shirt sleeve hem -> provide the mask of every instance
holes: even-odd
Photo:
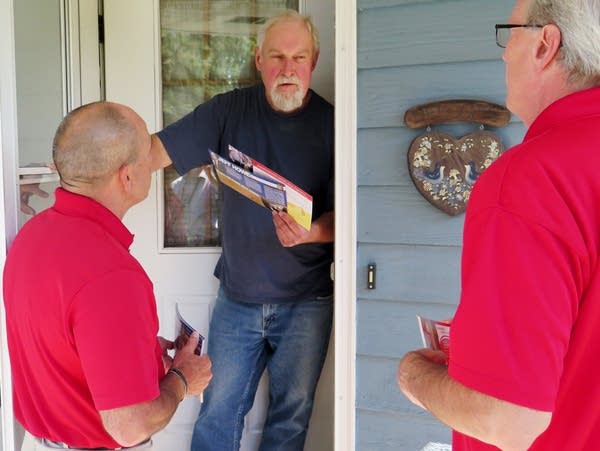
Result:
[[[554,396],[547,394],[538,392],[532,387],[521,387],[514,381],[502,380],[498,378],[493,378],[477,371],[472,370],[451,362],[449,366],[449,375],[455,380],[468,388],[498,399],[532,409],[541,411],[552,412],[554,408],[555,400]]]

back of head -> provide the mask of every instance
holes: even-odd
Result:
[[[126,107],[111,102],[95,102],[80,107],[72,111],[63,119],[56,132],[53,143],[53,159],[60,177],[62,186],[67,189],[84,193],[91,191],[102,184],[118,171],[122,165],[135,161],[136,157],[137,131]]]
[[[283,12],[269,18],[261,28],[258,33],[257,38],[257,44],[258,48],[262,48],[268,30],[278,23],[289,21],[294,21],[303,23],[311,35],[313,43],[314,54],[318,53],[319,49],[319,42],[318,31],[311,18],[303,15],[294,10],[288,9]]]
[[[528,18],[528,23],[543,25],[552,23],[557,25],[561,32],[562,44],[558,54],[559,63],[564,67],[570,85],[576,89],[582,89],[594,86],[600,85],[600,1],[596,0],[531,0]]]

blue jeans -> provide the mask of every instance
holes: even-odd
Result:
[[[333,310],[332,296],[307,300],[291,304],[253,304],[230,301],[220,289],[211,319],[208,343],[208,353],[212,361],[213,378],[204,394],[204,402],[194,427],[191,451],[239,451],[244,418],[252,406],[259,381],[266,367],[269,375],[269,405],[260,448],[261,451],[302,451],[311,414],[316,387],[326,355],[331,329]]]

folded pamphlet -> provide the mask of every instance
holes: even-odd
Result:
[[[195,330],[182,316],[177,306],[176,309],[178,328],[178,334],[175,340],[175,345],[176,349],[181,349],[187,342],[190,336]],[[202,348],[204,340],[204,336],[199,333],[199,339],[198,344],[194,352],[197,355],[202,355]]]
[[[450,345],[450,334],[451,320],[434,320],[422,317],[417,315],[417,319],[423,343],[423,346],[435,350],[441,350],[447,355],[449,355]]]
[[[272,210],[287,212],[299,224],[306,230],[310,230],[312,218],[312,196],[307,193],[279,174],[230,145],[229,146],[229,160],[208,149],[218,178],[221,182],[258,204]]]

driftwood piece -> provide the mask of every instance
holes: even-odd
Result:
[[[481,100],[459,99],[439,101],[419,105],[412,107],[406,111],[404,118],[405,124],[411,128],[422,128],[431,125],[452,122],[470,122],[477,123],[494,127],[500,127],[506,125],[510,119],[510,113],[508,109],[501,105],[486,101]]]

